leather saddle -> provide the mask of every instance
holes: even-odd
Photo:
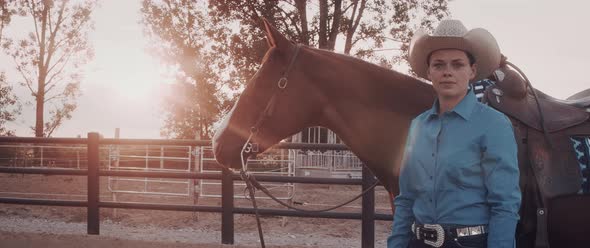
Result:
[[[519,160],[521,171],[532,167],[543,197],[550,198],[561,195],[576,193],[579,189],[582,181],[580,167],[576,157],[570,137],[577,136],[590,136],[590,89],[581,92],[573,96],[568,100],[559,100],[535,89],[529,89],[524,79],[515,71],[503,65],[493,75],[496,84],[487,88],[484,94],[486,103],[508,116],[513,124],[519,148]],[[537,93],[538,101],[542,115],[542,119],[533,91]],[[545,135],[542,124],[543,119],[547,135]],[[529,166],[522,164],[526,161],[531,162]]]
[[[504,66],[493,73],[496,80],[496,84],[486,91],[486,100],[491,106],[510,116],[539,131],[543,131],[541,123],[541,115],[534,96],[523,78],[515,71]],[[543,116],[545,127],[548,132],[554,132],[569,128],[587,121],[590,117],[590,89],[586,90],[574,95],[566,100],[557,99],[546,94],[536,89],[532,89],[537,93],[538,100]]]
[[[556,99],[540,91],[528,87],[526,81],[515,71],[504,65],[495,71],[491,78],[496,84],[487,88],[484,93],[484,102],[508,116],[513,125],[518,147],[518,157],[520,173],[520,186],[522,191],[521,222],[519,223],[522,233],[537,233],[535,242],[538,248],[540,244],[547,244],[547,235],[537,235],[542,232],[547,233],[547,217],[539,217],[539,210],[552,205],[550,200],[561,198],[557,196],[575,196],[579,191],[583,181],[581,168],[576,156],[571,138],[578,136],[590,136],[590,89],[578,93],[565,100]],[[537,101],[532,92],[537,92]]]

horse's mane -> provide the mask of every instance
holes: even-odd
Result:
[[[305,46],[306,52],[311,54],[320,60],[335,66],[341,66],[335,73],[346,75],[338,75],[345,80],[358,80],[358,83],[372,85],[371,89],[371,93],[365,92],[363,96],[371,98],[370,102],[379,103],[383,106],[399,108],[396,111],[407,113],[411,115],[416,115],[431,106],[435,94],[431,85],[421,80],[403,73],[380,66],[348,55],[337,53],[330,51]],[[398,103],[404,103],[403,106]]]
[[[386,81],[391,83],[395,82],[404,84],[405,83],[417,83],[423,86],[430,87],[430,85],[422,80],[395,70],[390,69],[358,58],[352,56],[331,51],[327,50],[310,47],[306,45],[306,48],[312,52],[323,56],[328,57],[335,59],[344,64],[348,64],[358,70],[365,71],[369,73],[368,75],[372,75],[381,78],[386,79]]]

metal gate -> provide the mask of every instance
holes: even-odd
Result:
[[[361,178],[363,165],[362,161],[355,155],[351,151],[347,150],[342,151],[302,149],[293,151],[292,156],[295,163],[296,176],[334,177],[339,178]],[[292,142],[299,143],[322,144],[342,144],[342,142],[333,131],[323,127],[310,127],[292,137]]]
[[[294,151],[281,149],[268,151],[261,155],[257,159],[248,159],[248,169],[252,174],[257,175],[290,176],[295,176],[293,155]],[[220,168],[216,161],[211,147],[201,147],[200,153],[199,172],[204,173],[220,173]],[[292,200],[295,193],[295,183],[271,183],[267,182],[262,184],[278,198],[285,200]],[[199,181],[198,187],[199,197],[212,197],[221,198],[221,182],[218,180],[209,180],[203,179]],[[234,198],[246,198],[246,184],[242,181],[236,181],[234,184]],[[271,199],[262,194],[256,198],[265,199]]]
[[[177,172],[189,172],[194,171],[194,154],[195,148],[191,146],[186,146],[138,145],[124,146],[114,145],[109,148],[108,170],[125,171]],[[142,194],[168,196],[177,196],[194,197],[194,180],[186,179],[141,178],[133,177],[116,177],[108,176],[108,189],[113,195],[113,200],[116,201],[118,193],[132,194]]]

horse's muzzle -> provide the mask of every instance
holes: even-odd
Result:
[[[237,141],[230,140],[227,134],[222,134],[218,135],[216,134],[213,140],[213,149],[216,161],[223,167],[228,168],[238,169],[242,167],[241,163],[242,159],[242,153],[241,153],[244,141],[239,142]]]

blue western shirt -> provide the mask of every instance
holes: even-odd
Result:
[[[395,199],[395,212],[392,233],[388,240],[388,248],[406,248],[411,237],[411,226],[413,222],[424,224],[461,225],[488,225],[488,247],[513,247],[521,197],[519,186],[519,174],[517,158],[517,148],[511,124],[505,115],[485,105],[478,102],[473,91],[469,91],[463,99],[452,110],[438,115],[438,100],[431,109],[414,118],[411,124],[401,169],[399,185],[400,193]]]

